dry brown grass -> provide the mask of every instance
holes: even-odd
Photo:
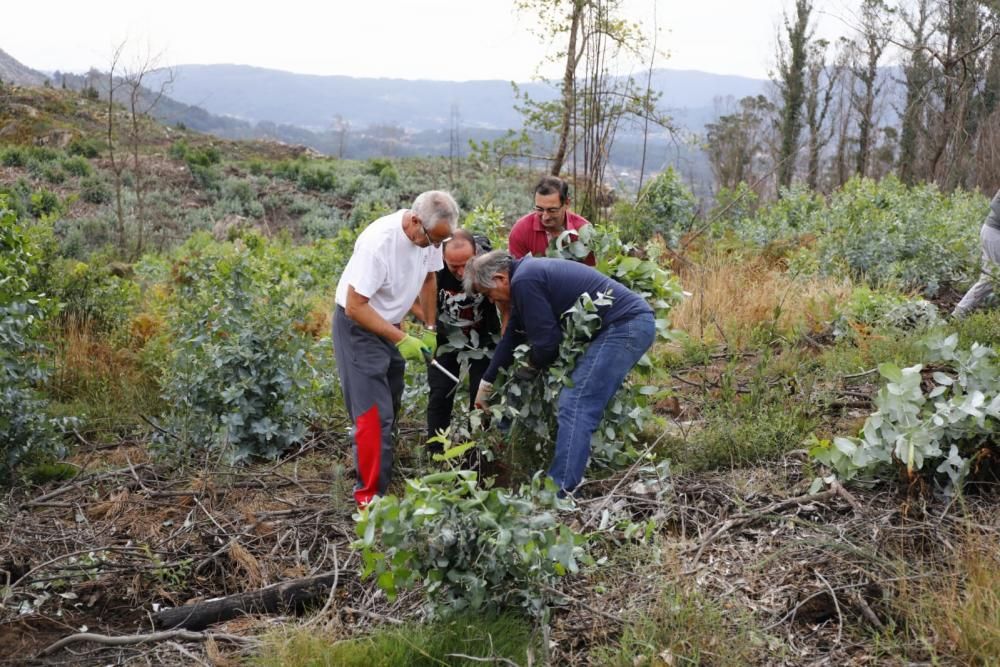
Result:
[[[814,277],[798,277],[787,272],[780,263],[769,262],[765,257],[747,257],[724,254],[714,254],[706,257],[698,264],[689,264],[679,272],[685,290],[693,294],[672,311],[672,325],[705,343],[724,343],[735,350],[747,345],[754,332],[766,326],[777,335],[790,337],[803,333],[812,334],[820,332],[833,315],[836,304],[847,299],[853,287],[849,281]]]
[[[105,426],[113,431],[118,424],[138,422],[138,413],[152,413],[159,400],[156,382],[149,369],[144,367],[138,351],[118,345],[108,338],[95,334],[87,321],[69,320],[54,345],[54,372],[49,381],[49,390],[64,404],[75,404],[74,414],[87,414],[89,427]]]
[[[916,578],[915,582],[903,587],[896,601],[897,608],[916,632],[928,642],[939,656],[947,656],[959,659],[962,664],[995,664],[1000,654],[1000,549],[996,535],[985,536],[977,534],[967,537],[956,549],[956,558],[945,572],[935,572],[930,576]]]

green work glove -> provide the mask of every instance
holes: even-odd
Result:
[[[434,330],[426,329],[421,337],[421,341],[424,347],[430,350],[432,357],[436,351],[438,345],[437,340],[437,332]]]
[[[395,345],[405,360],[412,361],[422,361],[424,353],[425,347],[421,340],[408,334]]]

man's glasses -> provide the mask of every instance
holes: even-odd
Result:
[[[559,212],[565,205],[560,205],[559,207],[555,207],[545,208],[537,206],[534,206],[533,209],[538,214],[545,213],[553,215]]]
[[[423,224],[418,222],[419,228],[423,233],[429,245],[433,245],[435,247],[440,247],[442,243],[450,240],[450,236],[440,240],[435,241],[432,238],[424,227]]]

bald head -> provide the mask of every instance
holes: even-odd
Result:
[[[445,243],[443,251],[443,261],[447,268],[457,279],[463,280],[465,265],[476,253],[475,240],[467,230],[459,229],[454,231],[452,237]]]

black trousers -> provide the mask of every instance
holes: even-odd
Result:
[[[429,394],[427,412],[428,439],[450,426],[455,396],[461,393],[462,388],[433,366],[428,366],[428,374]],[[480,381],[491,360],[487,357],[470,361],[468,389],[469,408],[473,408]],[[435,360],[455,375],[459,376],[460,365],[458,359],[458,351],[438,355]],[[442,445],[435,443],[429,447],[435,451],[439,451]]]

